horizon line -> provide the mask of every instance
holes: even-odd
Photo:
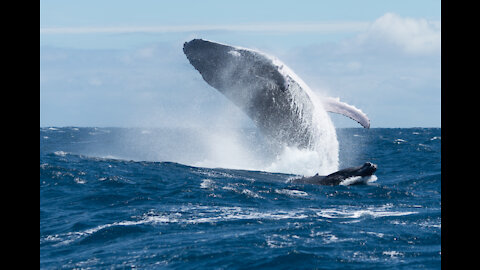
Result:
[[[137,33],[165,33],[184,32],[207,31],[227,31],[250,32],[265,32],[267,31],[278,32],[359,32],[367,29],[373,22],[358,21],[339,21],[335,22],[321,22],[311,23],[307,22],[293,23],[264,23],[220,25],[216,24],[196,25],[168,25],[146,26],[102,26],[80,27],[46,27],[40,28],[40,34],[92,34],[105,33],[114,34]]]
[[[128,129],[133,128],[148,128],[152,129],[161,128],[187,128],[189,127],[181,126],[82,126],[69,125],[65,126],[40,126],[41,129],[46,128],[124,128]],[[370,127],[369,129],[389,128],[390,129],[402,129],[425,128],[429,129],[430,128],[441,128],[441,126],[410,126],[408,127]],[[340,128],[341,129],[353,128],[358,129],[366,129],[362,127],[335,127],[336,129]],[[257,127],[236,127],[234,128],[239,128],[241,129],[246,128],[250,128],[254,129]],[[197,127],[193,127],[191,128],[195,128]]]

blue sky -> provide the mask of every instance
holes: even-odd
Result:
[[[258,49],[276,56],[291,68],[316,92],[336,97],[363,110],[370,117],[372,127],[440,127],[440,1],[197,1],[40,1],[40,126],[183,126],[217,124],[226,125],[221,116],[226,115],[245,126],[252,123],[219,93],[205,83],[189,63],[182,51],[183,43],[193,38],[203,38],[229,44]],[[331,115],[337,127],[358,127],[356,123],[344,117]]]

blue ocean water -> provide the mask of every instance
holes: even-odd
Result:
[[[367,161],[378,164],[377,181],[365,185],[345,186],[322,186],[289,183],[296,175],[252,170],[201,167],[198,162],[206,158],[208,151],[193,130],[175,129],[40,127],[40,268],[45,269],[73,268],[82,269],[362,269],[382,268],[405,269],[439,269],[441,260],[441,128],[373,129],[348,128],[336,130],[340,147],[340,168],[360,165]],[[244,135],[254,140],[258,137],[254,130],[243,130]],[[263,152],[261,147],[254,151]]]

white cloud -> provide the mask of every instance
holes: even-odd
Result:
[[[410,54],[428,54],[440,52],[441,42],[441,26],[439,21],[429,21],[423,18],[418,19],[414,18],[407,18],[401,17],[393,13],[387,13],[379,18],[370,26],[366,32],[359,35],[358,40],[359,43],[364,46],[371,46],[376,47],[384,45],[388,45],[398,47],[404,52]]]
[[[363,32],[349,38],[336,42],[312,44],[307,47],[298,47],[278,56],[288,65],[316,92],[335,97],[359,108],[369,116],[373,127],[440,126],[441,99],[440,38],[440,23],[419,18],[414,19],[402,17],[388,12],[376,20]],[[356,123],[345,117],[339,117],[334,119],[335,125],[356,127]]]

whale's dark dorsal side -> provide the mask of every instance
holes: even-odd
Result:
[[[322,185],[339,185],[343,181],[349,178],[354,177],[365,177],[373,175],[377,169],[377,165],[367,162],[361,166],[347,168],[333,173],[326,176],[321,176],[317,175],[310,177],[305,177],[293,180],[292,183],[304,183]]]

